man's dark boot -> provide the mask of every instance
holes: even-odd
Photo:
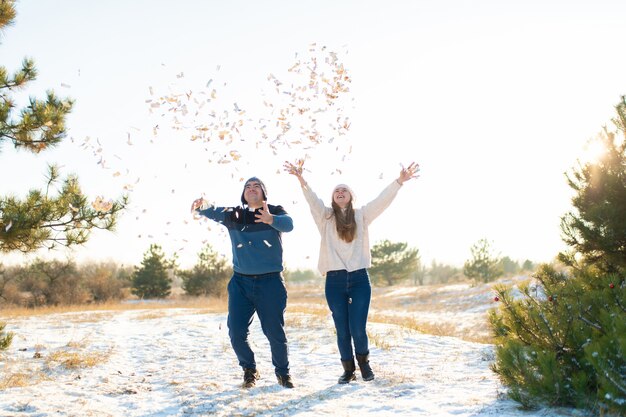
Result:
[[[362,377],[364,381],[370,381],[374,379],[374,374],[369,364],[369,354],[362,355],[356,354],[357,361],[361,372]]]
[[[244,368],[244,378],[243,376],[244,381],[242,385],[243,388],[251,388],[255,386],[256,382],[260,377],[260,374],[256,369],[252,368]]]
[[[343,360],[341,361],[344,371],[343,375],[339,378],[338,383],[341,384],[346,384],[352,381],[356,380],[355,371],[355,365],[354,358],[350,360],[346,361]]]
[[[284,387],[287,388],[294,388],[294,385],[292,381],[291,377],[288,373],[287,375],[277,375],[277,379],[279,384]]]

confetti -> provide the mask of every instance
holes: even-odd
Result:
[[[128,145],[122,152],[116,149],[117,156],[106,149],[112,140],[93,140],[88,137],[75,145],[92,154],[99,167],[112,170],[106,176],[127,193],[140,193],[154,181],[162,182],[166,167],[154,171],[154,180],[148,177],[140,184],[136,175],[133,155],[149,156],[152,151],[145,146],[169,146],[176,150],[181,139],[202,155],[201,161],[190,158],[171,166],[180,170],[184,164],[185,173],[193,172],[198,164],[207,162],[224,171],[224,178],[230,175],[232,181],[245,179],[238,170],[260,157],[295,160],[294,166],[303,170],[304,160],[322,158],[325,166],[336,174],[351,150],[348,140],[354,121],[349,113],[354,100],[351,96],[351,75],[343,60],[347,53],[345,47],[335,50],[316,43],[310,43],[292,55],[293,60],[282,68],[272,68],[261,81],[258,95],[250,101],[232,94],[240,87],[224,77],[231,72],[226,68],[222,72],[220,64],[213,68],[213,73],[205,75],[198,86],[180,70],[171,74],[172,82],[145,86],[144,108],[150,117],[145,124],[127,127],[128,132],[117,138],[119,143]],[[197,227],[191,219],[179,222],[163,217],[162,224],[169,226],[150,236],[144,230],[141,236],[159,239],[167,232],[168,240],[180,242],[173,231],[175,225]],[[175,184],[163,183],[157,199],[187,192]],[[101,196],[90,204],[98,213],[113,209],[114,202]],[[138,215],[136,220],[141,221],[147,216]],[[263,242],[268,248],[273,246],[267,241]]]
[[[351,77],[341,58],[348,52],[333,51],[324,46],[313,43],[308,45],[307,54],[296,53],[294,62],[283,72],[272,71],[265,77],[271,88],[261,92],[261,114],[249,117],[239,101],[220,102],[224,88],[229,83],[211,76],[202,89],[193,89],[188,86],[177,88],[178,83],[168,86],[168,92],[160,93],[152,88],[148,104],[149,109],[160,110],[162,123],[173,130],[189,130],[185,137],[194,142],[212,145],[203,147],[205,151],[213,154],[208,163],[230,166],[233,162],[248,162],[245,156],[250,152],[247,146],[235,149],[219,149],[235,142],[248,143],[250,137],[256,137],[255,148],[259,150],[267,149],[274,155],[297,152],[307,153],[317,147],[323,147],[333,143],[332,151],[342,159],[352,151],[347,146],[341,147],[346,141],[337,142],[337,138],[347,135],[352,126],[351,118],[346,114],[346,107],[349,102]],[[181,72],[176,76],[179,80],[185,75]],[[153,128],[153,135],[158,136],[157,128]],[[203,108],[207,103],[210,109]],[[216,71],[222,69],[218,64]],[[219,145],[216,140],[224,143]]]
[[[112,209],[114,203],[110,200],[106,201],[100,196],[99,196],[92,202],[92,206],[96,211],[101,212],[106,212]]]

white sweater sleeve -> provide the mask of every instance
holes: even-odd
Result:
[[[327,214],[328,209],[323,202],[309,186],[308,184],[301,188],[308,204],[310,208],[311,213],[318,228],[322,225]]]
[[[364,224],[369,225],[375,219],[388,207],[395,198],[401,186],[395,179],[391,184],[390,184],[381,192],[379,196],[364,206],[362,208]]]

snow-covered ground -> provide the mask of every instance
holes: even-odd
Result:
[[[505,390],[488,367],[493,359],[493,345],[465,341],[458,338],[423,334],[399,325],[370,322],[371,363],[376,374],[375,381],[365,382],[360,379],[346,386],[335,383],[342,372],[337,351],[332,320],[328,314],[293,307],[290,303],[286,317],[292,375],[297,388],[290,390],[277,385],[271,364],[269,346],[255,317],[251,337],[262,378],[254,389],[241,389],[242,374],[229,343],[226,325],[226,315],[196,308],[158,308],[54,314],[6,319],[7,330],[15,333],[14,342],[0,361],[3,389],[0,393],[0,416],[320,416],[509,416],[520,417],[551,416],[560,417],[585,415],[574,410],[554,409],[523,411],[504,394]]]

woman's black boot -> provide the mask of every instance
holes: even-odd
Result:
[[[341,361],[344,371],[343,375],[339,378],[338,383],[341,384],[346,384],[352,381],[356,380],[355,371],[355,365],[354,358],[350,360],[346,361],[343,360]]]
[[[374,374],[369,364],[369,354],[362,355],[356,354],[357,361],[359,366],[362,377],[364,381],[370,381],[374,379]]]

